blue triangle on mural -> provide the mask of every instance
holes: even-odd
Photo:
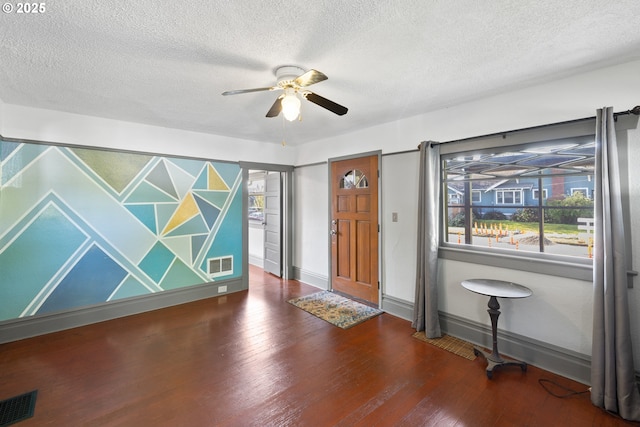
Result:
[[[197,258],[202,248],[205,243],[207,238],[207,234],[202,234],[200,235],[195,235],[191,236],[192,248],[192,262],[194,262]]]
[[[229,191],[219,191],[211,190],[207,191],[203,190],[198,190],[193,192],[204,200],[220,209],[223,207],[229,197],[230,193]]]
[[[205,200],[200,197],[196,194],[194,194],[194,198],[197,204],[199,209],[202,214],[207,225],[211,230],[220,213],[220,209],[210,204]]]
[[[18,148],[20,144],[16,142],[2,141],[2,143],[0,146],[0,161],[2,161],[9,157],[9,156],[14,150]]]

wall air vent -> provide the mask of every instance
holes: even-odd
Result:
[[[208,259],[208,274],[212,277],[218,277],[233,274],[233,256],[226,256],[222,257]]]

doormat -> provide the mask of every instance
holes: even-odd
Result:
[[[328,291],[324,291],[289,300],[289,303],[315,316],[343,329],[347,329],[361,323],[382,313],[382,310],[365,305],[333,293]]]
[[[452,336],[444,335],[440,338],[431,339],[426,337],[425,332],[421,331],[422,332],[417,332],[412,335],[415,338],[433,345],[470,360],[475,360],[474,348],[473,344]]]
[[[1,401],[0,402],[0,427],[7,426],[29,418],[33,416],[37,394],[37,390],[35,390],[30,392]]]

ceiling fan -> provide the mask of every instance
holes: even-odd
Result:
[[[328,79],[326,75],[316,70],[312,69],[308,71],[296,66],[281,66],[276,69],[275,73],[277,80],[276,86],[258,88],[227,91],[222,93],[224,96],[263,91],[267,91],[282,90],[283,92],[276,100],[265,116],[268,117],[277,117],[282,111],[284,116],[287,120],[292,121],[299,117],[300,111],[300,102],[299,95],[309,101],[338,115],[343,115],[347,113],[347,108],[310,91],[304,88]]]

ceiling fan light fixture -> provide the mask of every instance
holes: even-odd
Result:
[[[282,98],[281,102],[282,112],[286,120],[293,121],[297,119],[300,113],[300,109],[301,103],[295,92],[291,91],[287,91],[289,92]]]

